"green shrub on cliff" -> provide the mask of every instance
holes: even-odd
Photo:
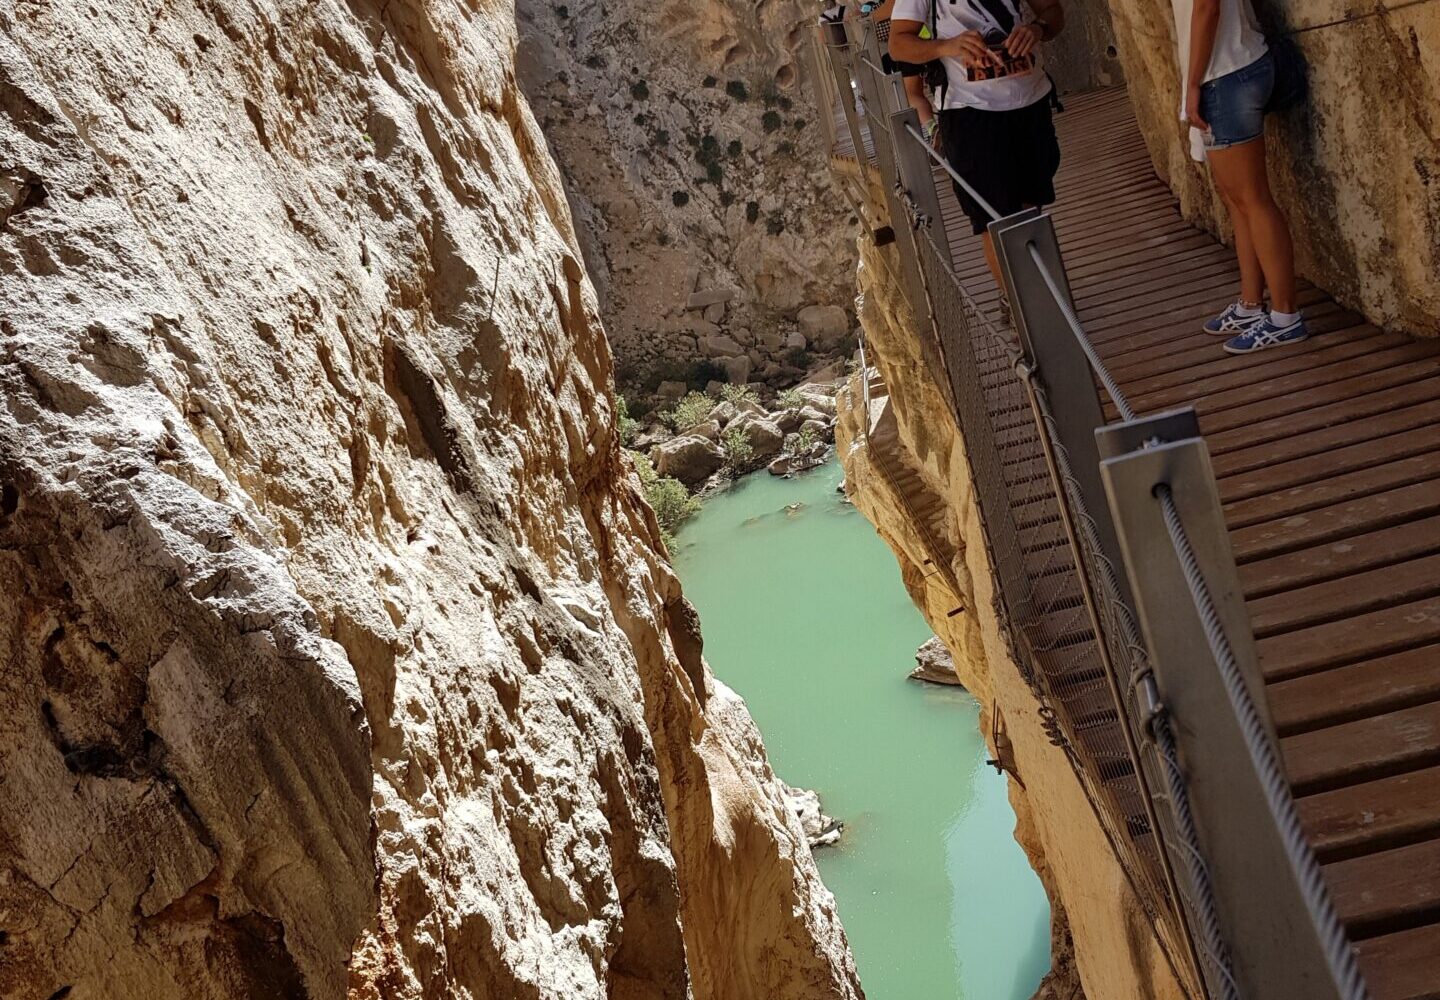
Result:
[[[622,444],[628,446],[634,440],[639,430],[639,422],[631,417],[627,400],[623,395],[616,394],[616,416],[617,428]]]
[[[700,510],[700,502],[690,494],[684,485],[672,477],[660,476],[646,455],[632,451],[631,455],[647,501],[655,513],[667,549],[674,549],[673,531],[684,521]]]
[[[722,399],[737,407],[741,406],[747,403],[758,403],[758,397],[755,390],[747,384],[735,384],[727,383],[720,387],[719,392]]]
[[[731,426],[721,434],[721,443],[725,456],[726,467],[734,474],[739,474],[748,470],[754,459],[754,448],[743,429]]]
[[[703,393],[692,391],[676,403],[672,408],[661,415],[662,421],[674,431],[683,431],[703,421],[715,404],[714,400]]]

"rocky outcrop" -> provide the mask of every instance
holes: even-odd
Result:
[[[0,991],[6,998],[442,998],[858,998],[861,992],[834,908],[744,705],[708,674],[698,628],[617,440],[609,354],[558,175],[514,78],[512,9],[420,0],[185,0],[115,4],[0,4],[0,573]]]
[[[852,298],[854,217],[824,163],[823,134],[809,88],[807,37],[819,9],[784,0],[647,3],[636,0],[519,0],[522,39],[521,78],[562,164],[582,243],[614,344],[621,388],[641,405],[662,380],[687,380],[697,390],[713,378],[790,384],[802,377],[812,353],[841,356],[852,321],[844,320],[841,335],[822,345],[811,342],[796,328],[799,312],[819,304],[845,316]]]
[[[919,647],[915,657],[917,665],[908,675],[909,679],[947,686],[960,686],[961,681],[956,671],[953,656],[938,636],[934,636]]]
[[[687,433],[656,445],[653,450],[657,472],[661,475],[675,478],[689,487],[697,487],[725,464],[725,453],[715,441],[701,433]]]
[[[1429,4],[1346,6],[1290,0],[1256,0],[1256,8],[1271,31],[1291,33],[1309,64],[1310,97],[1306,105],[1269,119],[1271,178],[1294,229],[1300,273],[1377,322],[1424,335],[1440,335],[1440,157],[1440,67],[1432,56],[1440,47],[1440,8]],[[1186,216],[1225,236],[1228,224],[1207,172],[1188,157],[1187,130],[1176,120],[1181,97],[1170,0],[1109,0],[1131,97],[1156,169],[1175,191]]]
[[[1037,996],[1180,1000],[1184,995],[1065,755],[1048,736],[1039,701],[1023,677],[994,604],[995,585],[965,456],[965,443],[922,355],[894,249],[860,241],[860,317],[866,333],[866,349],[888,392],[888,408],[895,418],[893,434],[880,436],[881,446],[904,451],[890,463],[911,470],[930,494],[946,498],[947,516],[918,524],[866,441],[860,375],[837,398],[840,417],[836,438],[848,493],[896,554],[904,583],[937,636],[951,652],[957,678],[981,704],[980,727],[992,755],[1010,774],[1009,798],[1018,818],[1015,833],[1051,898],[1056,965]]]

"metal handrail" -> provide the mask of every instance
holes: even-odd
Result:
[[[1323,953],[1334,980],[1346,1000],[1368,1000],[1369,994],[1347,935],[1327,891],[1323,875],[1306,838],[1280,759],[1249,689],[1219,615],[1169,485],[1160,485],[1154,490],[1173,547],[1232,709],[1239,721],[1247,749],[1261,781],[1266,802],[1277,821],[1287,857],[1299,875],[1300,888],[1307,908],[1318,925]]]
[[[907,126],[906,130],[913,140],[917,142],[927,155],[931,159],[946,172],[949,177],[964,190],[985,212],[994,221],[999,221],[1002,217],[989,201],[982,196],[949,162],[947,158],[937,152],[917,129]]]

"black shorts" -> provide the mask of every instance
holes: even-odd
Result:
[[[973,108],[949,109],[940,112],[940,125],[945,155],[953,168],[1002,216],[1013,214],[1028,206],[1043,206],[1055,200],[1054,179],[1061,158],[1048,95],[1026,107],[1007,111],[986,111]],[[991,220],[987,212],[956,183],[955,192],[975,234],[983,233]]]

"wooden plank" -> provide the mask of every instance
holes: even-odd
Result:
[[[1431,380],[1440,375],[1440,359],[1426,357],[1410,363],[1345,376],[1332,382],[1286,389],[1282,392],[1264,394],[1226,409],[1201,408],[1201,429],[1209,437],[1233,429],[1254,429],[1258,434],[1283,418],[1370,393],[1380,393],[1421,380]]]
[[[1296,804],[1304,828],[1319,859],[1326,862],[1410,843],[1440,834],[1440,767],[1431,767],[1355,786],[1298,798]]]
[[[1224,340],[1198,331],[1173,336],[1165,350],[1150,347],[1134,350],[1127,344],[1099,348],[1111,371],[1131,398],[1155,398],[1167,406],[1201,404],[1209,410],[1251,401],[1258,395],[1252,388],[1290,374],[1337,363],[1369,351],[1400,347],[1410,342],[1401,334],[1380,335],[1386,339],[1377,342],[1375,329],[1355,320],[1353,315],[1332,305],[1312,307],[1312,339],[1293,348],[1271,352],[1270,358],[1242,359],[1223,351]],[[1241,390],[1228,397],[1219,395],[1226,390]]]
[[[1248,606],[1252,627],[1257,637],[1266,638],[1301,628],[1421,599],[1440,593],[1440,553],[1411,560],[1400,561],[1350,576],[1289,590],[1251,601]]]
[[[1218,485],[1222,501],[1228,504],[1259,498],[1266,494],[1316,483],[1326,478],[1346,474],[1357,474],[1374,466],[1412,459],[1440,445],[1440,431],[1426,426],[1415,433],[1397,433],[1377,439],[1366,439],[1344,447],[1333,447],[1326,451],[1306,455],[1286,461],[1275,455],[1267,465],[1221,479]],[[1434,404],[1440,417],[1440,399]]]
[[[1433,840],[1333,863],[1324,869],[1324,875],[1339,916],[1353,935],[1371,936],[1379,924],[1394,926],[1396,922],[1440,913],[1440,841]]]
[[[1360,942],[1356,947],[1357,959],[1371,992],[1371,1000],[1440,1000],[1440,925],[1431,924]]]
[[[1348,501],[1281,521],[1266,522],[1231,531],[1232,548],[1239,562],[1290,552],[1396,525],[1440,512],[1440,482],[1430,480],[1401,488]]]
[[[1427,645],[1320,673],[1271,684],[1267,688],[1267,697],[1276,730],[1284,737],[1440,699],[1440,645]]]
[[[1397,652],[1440,640],[1440,597],[1433,596],[1259,640],[1256,644],[1262,671],[1268,681],[1285,679],[1357,662],[1363,658]]]
[[[1440,551],[1440,515],[1416,520],[1403,520],[1395,525],[1269,558],[1245,563],[1238,567],[1244,594],[1253,599],[1291,588],[1309,585]]]
[[[1440,764],[1440,703],[1430,703],[1387,714],[1280,739],[1280,743],[1287,773],[1297,794],[1307,794]]]
[[[1241,528],[1299,514],[1366,496],[1440,478],[1440,451],[1429,452],[1343,473],[1262,495],[1225,504],[1226,523],[1233,528]],[[1440,446],[1440,439],[1427,441],[1432,447]]]
[[[1425,435],[1435,433],[1430,428],[1440,423],[1440,386],[1419,382],[1413,394],[1402,391],[1390,394],[1389,407],[1366,415],[1370,419],[1348,419],[1343,422],[1318,423],[1309,427],[1293,427],[1284,436],[1245,448],[1218,454],[1210,440],[1212,463],[1217,477],[1224,479],[1301,458],[1333,454],[1339,449],[1426,427]],[[1415,405],[1405,405],[1413,399],[1419,400]],[[1383,401],[1377,400],[1375,406],[1383,406]],[[1409,437],[1423,437],[1420,433]]]
[[[1283,350],[1265,352],[1258,358],[1238,358],[1222,354],[1216,363],[1197,367],[1194,381],[1177,383],[1169,376],[1151,390],[1127,384],[1132,401],[1142,410],[1155,410],[1193,403],[1205,414],[1252,402],[1256,395],[1283,394],[1341,380],[1363,372],[1381,370],[1410,361],[1432,360],[1436,350],[1429,345],[1415,343],[1399,335],[1377,334],[1378,342],[1371,344],[1365,337],[1348,338],[1338,343],[1326,343],[1325,338],[1317,338]]]

